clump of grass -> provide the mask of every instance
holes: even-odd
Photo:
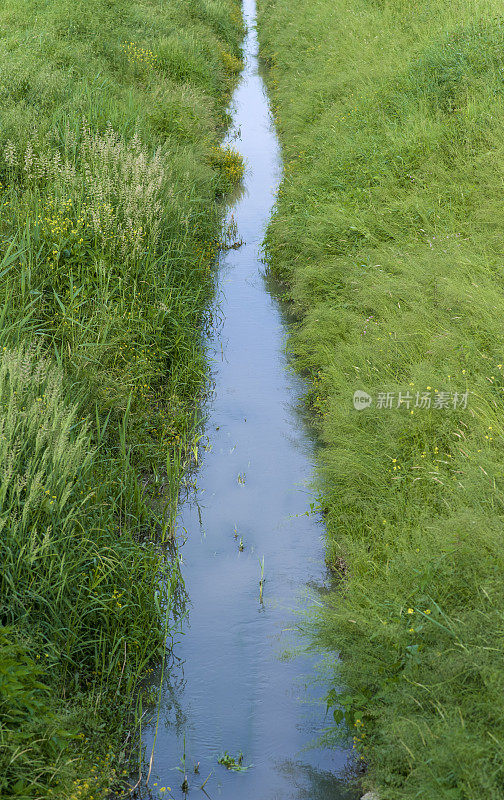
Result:
[[[244,170],[244,164],[241,155],[230,146],[222,146],[213,148],[210,155],[210,162],[213,168],[218,171],[218,175],[216,189],[219,194],[225,194],[229,192],[237,186],[243,178]]]
[[[504,19],[498,4],[430,2],[344,3],[262,0],[259,28],[263,51],[270,64],[270,86],[285,159],[285,175],[265,245],[271,270],[283,281],[299,320],[290,343],[311,383],[307,399],[320,437],[320,502],[327,524],[327,560],[339,579],[316,623],[317,639],[342,657],[328,664],[334,680],[327,699],[334,713],[336,735],[343,720],[356,732],[356,749],[369,768],[367,781],[387,800],[429,797],[449,800],[504,795],[499,765],[504,736],[502,642],[499,609],[504,601],[501,564],[504,509],[502,499],[503,333],[501,169]],[[400,407],[377,409],[377,392],[406,393],[468,393],[468,408]],[[357,412],[351,401],[355,390],[365,390],[375,398],[372,407]]]
[[[61,368],[42,355],[40,347],[3,348],[0,354],[0,388],[1,558],[4,566],[0,581],[0,616],[5,629],[0,650],[0,667],[8,682],[2,684],[2,702],[6,704],[17,685],[20,693],[16,713],[2,714],[2,756],[5,760],[5,797],[17,785],[30,795],[56,787],[62,775],[71,775],[69,743],[74,751],[79,728],[76,720],[70,721],[68,712],[57,714],[51,702],[53,691],[87,696],[87,702],[98,702],[122,689],[128,694],[145,673],[150,658],[162,649],[164,638],[161,626],[153,623],[178,582],[177,571],[153,548],[145,548],[135,537],[135,527],[122,510],[125,498],[120,490],[114,499],[103,467],[114,469],[113,480],[125,474],[132,482],[136,479],[127,462],[102,464],[100,446],[91,440],[91,419],[81,416],[80,397],[73,392],[73,403],[69,399],[71,389]],[[10,653],[22,650],[25,666],[16,679],[9,666]],[[39,740],[34,734],[39,724],[49,732]],[[33,782],[27,771],[31,765],[39,777]],[[18,705],[26,691],[29,703]],[[19,730],[11,725],[15,716]]]
[[[129,63],[138,66],[147,67],[147,68],[155,66],[157,62],[157,57],[155,53],[153,53],[151,49],[147,47],[141,47],[133,42],[125,42],[122,48]]]
[[[232,53],[231,53],[221,48],[221,57],[224,68],[226,72],[230,75],[235,75],[239,74],[243,66],[243,60]]]
[[[45,658],[36,660],[30,656],[29,649],[13,639],[13,630],[1,627],[0,632],[0,655],[1,673],[0,714],[1,718],[0,739],[0,789],[4,797],[15,786],[19,796],[29,796],[46,790],[51,781],[54,768],[66,747],[68,739],[72,734],[51,707],[49,689],[42,681],[45,669]],[[49,654],[42,653],[43,658]]]
[[[0,521],[3,570],[0,586],[2,620],[39,644],[50,664],[71,675],[78,684],[95,684],[93,673],[99,668],[102,691],[120,670],[127,650],[131,651],[127,662],[141,669],[162,641],[161,630],[154,628],[148,634],[146,628],[157,615],[154,594],[159,592],[159,605],[164,601],[157,587],[161,570],[167,571],[154,549],[145,551],[133,537],[127,519],[120,530],[120,509],[104,495],[98,448],[92,443],[89,418],[80,419],[78,403],[70,404],[63,372],[36,349],[16,348],[0,352],[0,429],[1,512]],[[169,592],[170,578],[168,569],[166,588]]]

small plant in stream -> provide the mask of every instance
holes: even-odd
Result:
[[[229,770],[238,772],[242,772],[246,771],[254,765],[244,765],[243,762],[244,754],[240,751],[236,758],[232,756],[226,751],[218,758],[218,763],[224,766]]]
[[[189,787],[187,778],[186,765],[186,738],[184,733],[183,744],[183,754],[180,760],[181,766],[175,768],[182,773],[184,777],[181,785],[181,789],[184,794],[188,793]]]

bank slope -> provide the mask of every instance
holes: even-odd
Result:
[[[112,786],[120,789],[121,739],[131,742],[136,722],[131,704],[154,656],[164,651],[164,618],[171,613],[178,582],[178,558],[155,544],[166,531],[170,511],[165,502],[176,499],[186,442],[194,424],[194,406],[207,372],[201,342],[213,289],[212,267],[219,242],[220,200],[240,175],[237,157],[219,146],[227,122],[226,106],[240,66],[241,13],[235,0],[138,0],[5,0],[0,10],[0,533],[0,796],[21,798],[96,797]]]
[[[501,754],[504,742],[502,609],[504,605],[503,490],[504,214],[501,201],[504,152],[504,23],[498,3],[380,0],[260,0],[259,30],[285,161],[285,175],[266,243],[270,269],[285,283],[300,322],[290,340],[300,367],[312,377],[309,399],[323,445],[320,458],[321,494],[327,522],[327,559],[340,578],[318,622],[318,635],[342,660],[334,663],[334,686],[329,695],[337,725],[344,717],[355,734],[356,749],[369,768],[365,780],[384,800],[504,798]],[[367,392],[373,403],[357,411],[352,401],[355,390]]]

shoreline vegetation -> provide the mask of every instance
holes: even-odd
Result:
[[[128,752],[134,753],[140,684],[162,652],[180,581],[177,552],[169,550],[171,501],[176,502],[182,467],[195,434],[195,403],[207,380],[202,334],[211,321],[215,259],[220,240],[223,196],[240,180],[242,165],[236,153],[220,145],[228,120],[226,109],[241,66],[242,19],[239,0],[143,0],[133,3],[122,0],[5,0],[0,11],[0,310],[2,337],[0,348],[1,589],[0,650],[0,795],[4,798],[96,798],[129,786]]]
[[[270,272],[281,281],[298,319],[289,341],[300,369],[311,378],[308,402],[320,437],[320,504],[327,526],[327,561],[335,576],[334,588],[315,622],[316,640],[333,652],[328,703],[336,737],[352,731],[357,757],[367,766],[362,783],[385,800],[471,800],[503,798],[504,692],[503,647],[504,567],[503,526],[504,296],[502,179],[504,158],[504,21],[500,4],[467,0],[421,0],[415,4],[399,0],[259,0],[259,37],[286,169],[265,245]],[[358,411],[351,402],[355,391],[368,392],[374,402]],[[399,392],[412,399],[397,405]],[[378,400],[392,395],[391,406]]]

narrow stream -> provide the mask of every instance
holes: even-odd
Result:
[[[164,680],[160,719],[150,783],[155,796],[161,787],[170,786],[173,798],[182,798],[180,764],[185,748],[190,794],[205,797],[199,788],[212,771],[204,789],[211,798],[230,800],[350,800],[355,797],[338,776],[348,760],[348,751],[310,747],[326,725],[325,708],[313,686],[306,686],[314,672],[314,661],[307,654],[287,659],[284,652],[299,644],[296,613],[307,603],[308,587],[322,584],[324,577],[322,526],[313,516],[305,516],[311,500],[309,485],[313,472],[313,446],[295,408],[304,386],[288,368],[285,352],[286,328],[279,305],[269,293],[261,275],[260,248],[281,174],[279,147],[271,121],[265,88],[259,70],[255,29],[255,0],[243,1],[248,33],[245,42],[246,65],[234,97],[234,144],[247,162],[245,191],[231,212],[245,245],[224,255],[219,272],[224,322],[211,345],[215,386],[206,431],[210,445],[203,457],[194,494],[181,508],[178,531],[188,536],[181,550],[183,575],[191,605],[175,652],[176,658]],[[235,756],[242,750],[247,771],[234,773],[216,762],[224,750]],[[260,562],[264,556],[264,602],[259,601]],[[149,755],[155,738],[153,725],[143,735]]]

